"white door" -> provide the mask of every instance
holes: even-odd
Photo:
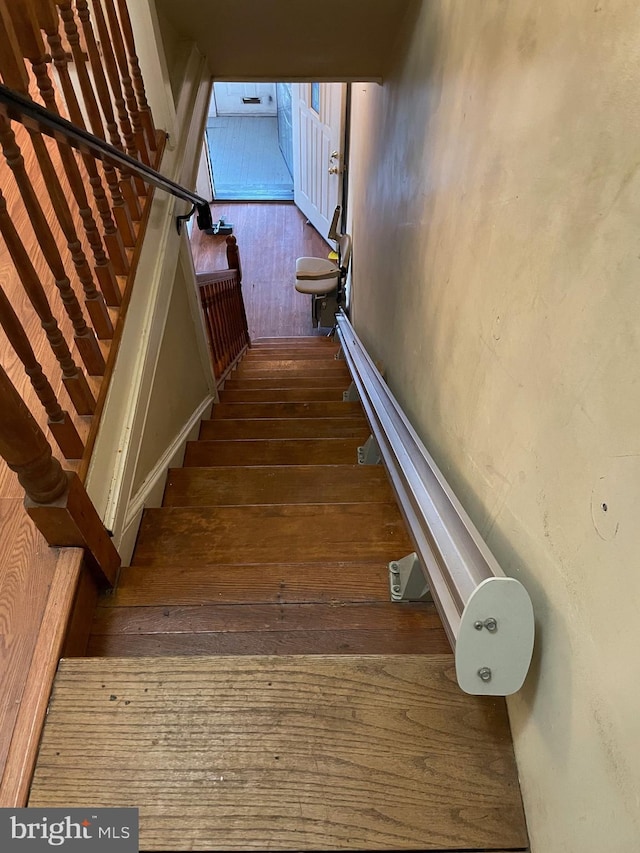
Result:
[[[215,82],[213,88],[213,97],[215,105],[215,114],[222,116],[237,116],[241,115],[276,116],[276,88],[275,83],[269,83]]]
[[[327,236],[334,210],[341,200],[344,145],[345,83],[299,83],[292,86],[293,161],[294,169],[294,202],[323,237]]]

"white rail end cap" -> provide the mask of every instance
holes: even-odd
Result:
[[[468,601],[463,613],[456,642],[455,657],[457,679],[462,690],[469,694],[503,696],[510,695],[520,690],[528,671],[532,656],[535,630],[533,608],[527,591],[517,579],[504,577],[486,579],[476,589]]]

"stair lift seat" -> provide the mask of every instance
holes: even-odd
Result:
[[[344,297],[344,288],[351,255],[351,235],[339,233],[337,229],[342,206],[338,205],[335,210],[327,238],[337,243],[338,263],[326,258],[310,257],[301,257],[296,260],[296,276],[295,287],[298,292],[312,296],[312,319],[314,327],[323,326],[334,326],[335,316]]]
[[[340,280],[341,270],[334,262],[328,259],[313,257],[301,257],[296,260],[296,280],[295,287],[298,292],[315,295],[328,294],[337,289]]]

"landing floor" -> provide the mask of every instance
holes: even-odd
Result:
[[[225,221],[233,224],[240,251],[243,276],[243,291],[251,338],[323,334],[312,327],[311,319],[311,298],[294,290],[295,259],[303,255],[326,257],[331,247],[306,220],[295,205],[287,203],[215,203],[211,206],[214,222],[223,216]],[[207,235],[194,229],[192,237],[192,248],[197,274],[226,267],[225,237]]]

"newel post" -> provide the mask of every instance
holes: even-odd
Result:
[[[81,547],[86,550],[87,563],[101,587],[113,586],[120,563],[120,558],[81,482],[75,473],[63,470],[57,459],[52,456],[51,448],[45,436],[2,367],[0,366],[0,453],[15,474],[25,491],[25,508],[37,527],[50,545],[62,547]]]
[[[236,269],[238,272],[238,279],[240,283],[242,279],[242,274],[239,249],[236,238],[235,236],[231,235],[226,237],[226,252],[228,267],[230,269]]]

